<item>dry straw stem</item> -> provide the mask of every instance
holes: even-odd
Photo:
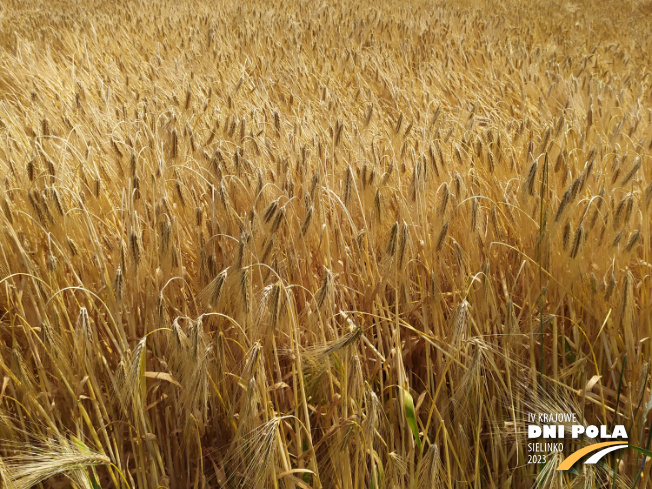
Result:
[[[530,411],[572,410],[584,423],[626,424],[632,445],[649,446],[652,338],[652,37],[649,1],[536,3],[519,0],[280,2],[255,1],[55,3],[7,0],[0,11],[0,486],[198,489],[214,487],[327,488],[531,488],[537,477],[542,487],[610,487],[649,480],[651,464],[629,453],[602,470],[576,476],[525,463],[524,415]]]

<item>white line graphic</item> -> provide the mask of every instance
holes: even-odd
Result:
[[[595,464],[603,457],[609,453],[616,450],[628,447],[628,444],[618,445],[608,447],[601,450],[594,454],[588,459],[586,460],[585,464]]]

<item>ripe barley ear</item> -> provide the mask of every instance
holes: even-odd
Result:
[[[524,191],[530,196],[534,196],[534,184],[537,171],[538,163],[537,161],[534,161],[530,167],[524,186]]]
[[[450,192],[447,184],[445,182],[443,185],[441,198],[440,199],[440,204],[438,208],[437,215],[439,216],[443,216],[447,208],[449,200],[450,194]]]
[[[563,248],[566,252],[570,243],[570,235],[571,229],[570,222],[566,222],[563,229],[562,238],[562,244]]]
[[[438,237],[437,242],[436,248],[437,252],[441,251],[447,235],[449,224],[448,220],[444,225]]]
[[[559,221],[571,199],[571,191],[570,189],[565,192],[556,214],[555,217],[555,223],[559,222]]]
[[[139,241],[138,234],[133,230],[130,236],[130,248],[132,255],[132,259],[137,266],[140,262],[141,257]]]
[[[626,246],[626,252],[631,252],[637,244],[641,236],[641,234],[640,230],[636,230],[631,236]]]
[[[395,222],[391,229],[386,252],[388,256],[392,257],[394,255],[396,248],[398,229],[399,225],[398,222]]]
[[[114,293],[119,303],[122,300],[123,292],[123,275],[121,266],[118,266],[115,275],[114,279],[113,284]]]
[[[571,258],[575,258],[578,252],[580,247],[583,234],[583,229],[581,224],[576,231],[573,246],[571,250],[570,255]]]

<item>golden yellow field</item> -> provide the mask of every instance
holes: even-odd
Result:
[[[352,1],[52,2],[8,0],[0,10],[0,488],[342,488],[649,488],[652,398],[652,4],[648,0],[613,2]],[[531,463],[526,426],[528,413],[575,413],[581,425],[625,425],[631,447],[567,472],[555,470],[565,455],[600,439],[567,440],[564,451]]]

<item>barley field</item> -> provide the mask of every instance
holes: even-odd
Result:
[[[22,488],[343,488],[650,488],[650,456],[628,449],[568,472],[554,470],[565,454],[598,440],[577,439],[542,463],[528,463],[527,413],[575,413],[582,425],[625,425],[632,445],[649,449],[652,430],[652,4],[648,1],[598,2],[461,1],[286,1],[128,2],[7,0],[0,9],[0,487]]]

